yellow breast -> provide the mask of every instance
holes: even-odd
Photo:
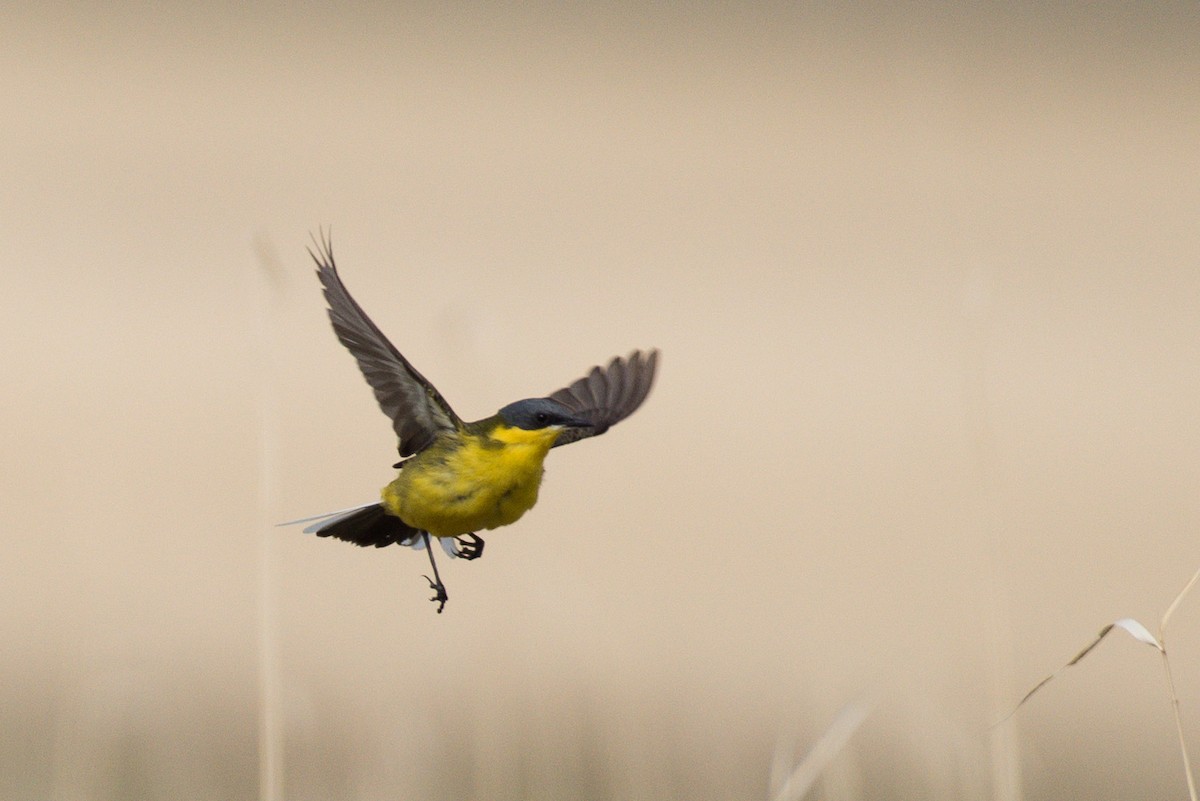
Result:
[[[455,536],[514,523],[536,503],[543,470],[543,460],[559,434],[557,430],[529,431],[502,425],[487,435],[469,434],[442,440],[406,462],[395,480],[382,490],[383,501],[389,510],[411,526],[437,536]]]

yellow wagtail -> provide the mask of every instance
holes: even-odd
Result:
[[[317,265],[332,326],[340,342],[352,353],[384,413],[392,419],[401,458],[398,476],[381,490],[382,501],[281,524],[312,523],[304,531],[365,546],[384,547],[393,543],[427,549],[434,577],[428,579],[440,614],[448,598],[429,544],[431,534],[451,556],[472,560],[481,556],[485,542],[475,532],[512,524],[535,505],[543,473],[543,461],[550,448],[601,434],[634,412],[647,397],[655,377],[658,350],[635,351],[626,358],[615,358],[605,367],[594,367],[587,376],[545,397],[520,400],[502,407],[496,414],[476,422],[463,422],[441,395],[383,335],[345,288],[335,266],[330,239],[323,235],[310,253]]]

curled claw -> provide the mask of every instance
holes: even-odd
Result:
[[[436,582],[426,575],[422,576],[428,581],[431,589],[435,590],[436,595],[429,600],[440,604],[437,610],[438,614],[442,613],[444,606],[448,599],[448,595],[444,586],[440,581]]]
[[[483,553],[485,542],[482,538],[472,532],[455,538],[459,546],[455,551],[456,556],[465,560],[471,560],[479,558]]]

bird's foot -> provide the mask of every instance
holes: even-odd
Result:
[[[429,600],[439,604],[437,611],[438,614],[442,613],[444,606],[448,599],[448,595],[445,586],[441,583],[440,579],[436,582],[427,576],[424,576],[429,583],[431,589],[435,591],[436,595]]]
[[[485,542],[482,538],[472,532],[464,535],[454,538],[459,546],[455,551],[455,556],[467,560],[473,560],[479,558],[483,553]]]

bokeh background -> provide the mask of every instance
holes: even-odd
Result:
[[[1200,562],[1200,8],[1190,3],[974,4],[200,4],[48,3],[7,6],[0,29],[3,416],[0,421],[5,567],[0,585],[0,796],[14,799],[769,798],[772,766],[797,760],[848,703],[874,710],[824,776],[824,798],[1106,799],[1184,796],[1179,749],[1156,653],[1126,637],[1113,638],[995,729],[1022,694],[1118,616],[1154,624]],[[645,408],[606,436],[551,454],[541,504],[515,527],[493,533],[483,561],[443,565],[452,600],[440,617],[426,599],[424,556],[405,550],[364,551],[271,524],[371,500],[392,475],[394,440],[353,362],[331,335],[305,247],[311,232],[330,224],[344,279],[375,320],[468,419],[565,384],[596,363],[639,346],[663,349],[660,380]],[[1175,616],[1170,641],[1188,740],[1200,743],[1200,597]]]

